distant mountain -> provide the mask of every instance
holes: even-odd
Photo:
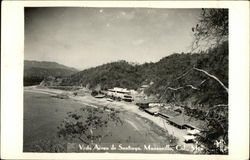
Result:
[[[41,61],[36,61],[26,60],[25,59],[24,64],[25,69],[34,68],[52,69],[56,69],[55,68],[59,69],[63,69],[75,72],[79,71],[78,70],[72,67],[68,67],[64,65],[56,63],[57,62]]]
[[[154,63],[145,63],[141,65],[133,65],[125,61],[119,61],[106,64],[81,71],[71,75],[63,79],[60,85],[83,85],[93,89],[97,86],[101,86],[102,89],[106,89],[116,87],[120,87],[132,89],[137,89],[144,84],[152,84],[144,91],[148,94],[158,95],[158,97],[164,101],[170,102],[190,104],[228,104],[228,95],[226,92],[217,81],[201,72],[192,69],[195,67],[203,70],[215,76],[224,83],[227,88],[228,86],[228,44],[226,41],[225,43],[215,48],[210,48],[207,52],[197,54],[185,53],[180,54],[176,53],[163,58],[159,61]]]
[[[41,61],[33,61],[25,60],[24,63],[24,84],[25,86],[29,85],[33,85],[38,84],[45,78],[50,77],[48,76],[59,77],[65,77],[75,73],[79,71],[74,68],[70,67],[69,67],[59,64],[55,62]]]

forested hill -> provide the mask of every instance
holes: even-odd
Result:
[[[184,103],[190,103],[190,105],[199,104],[211,105],[222,104],[227,104],[228,98],[228,94],[226,88],[228,88],[228,43],[226,42],[216,48],[208,50],[206,53],[194,54],[175,54],[164,58],[155,64],[154,70],[155,76],[151,76],[153,82],[155,82],[147,91],[148,94],[159,94],[159,98],[165,101],[183,104]],[[225,88],[216,80],[212,77],[214,76],[220,81],[224,84]],[[209,76],[201,71],[206,71],[211,76]]]
[[[63,80],[62,85],[81,85],[89,87],[93,89],[99,84],[102,88],[102,89],[106,89],[116,87],[120,87],[132,89],[137,89],[144,84],[148,84],[152,81],[160,84],[161,86],[161,81],[170,81],[169,77],[170,78],[177,75],[182,73],[186,68],[191,66],[196,63],[197,59],[201,56],[198,54],[178,54],[176,53],[162,59],[158,62],[154,63],[145,63],[141,65],[136,64],[132,64],[123,60],[121,61],[113,62],[81,71],[68,77]]]
[[[55,62],[39,61],[31,61],[25,60],[24,63],[24,84],[25,86],[29,85],[33,85],[38,84],[45,78],[49,76],[58,77],[64,77],[68,76],[77,72],[77,70],[73,68],[62,65]]]
[[[125,61],[120,61],[109,63],[99,66],[81,71],[68,77],[63,80],[61,85],[80,85],[87,86],[93,89],[99,84],[104,89],[115,87],[121,87],[133,89],[137,89],[144,84],[154,83],[147,90],[148,94],[158,95],[160,99],[170,102],[173,101],[178,102],[182,102],[186,101],[194,103],[210,104],[227,103],[227,94],[225,90],[217,81],[200,71],[194,69],[201,69],[216,77],[228,88],[228,43],[226,42],[213,49],[206,50],[207,52],[196,54],[185,53],[179,54],[176,53],[163,58],[159,62],[153,63],[147,63],[140,65],[135,65]]]
[[[105,64],[100,66],[84,70],[75,74],[74,74],[63,80],[62,85],[81,85],[85,86],[87,85],[92,89],[96,87],[97,85],[101,85],[102,89],[106,89],[114,87],[120,87],[129,88],[133,89],[138,88],[144,79],[142,72],[142,68],[138,66],[134,66],[125,61],[117,61],[119,62],[114,62]]]

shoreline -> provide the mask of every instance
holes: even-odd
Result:
[[[57,89],[41,88],[37,88],[37,86],[33,86],[31,87],[24,87],[24,91],[40,93],[55,96],[59,94],[66,94],[70,97],[68,98],[79,102],[82,104],[90,106],[96,108],[98,108],[98,106],[105,106],[109,108],[113,108],[118,109],[122,111],[126,111],[137,115],[139,119],[140,118],[144,119],[146,123],[148,121],[168,132],[168,135],[171,135],[177,138],[177,144],[181,146],[194,147],[194,145],[189,143],[190,144],[186,144],[184,141],[184,136],[188,133],[184,130],[182,130],[170,125],[170,124],[166,123],[166,120],[165,120],[160,117],[156,117],[148,114],[140,110],[139,109],[136,105],[131,103],[114,101],[112,102],[107,101],[106,98],[101,99],[97,99],[87,94],[83,96],[73,96],[73,92],[71,91],[66,91]]]

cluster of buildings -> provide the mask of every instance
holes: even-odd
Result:
[[[112,89],[108,89],[105,93],[105,95],[113,99],[120,100],[122,100],[130,102],[134,101],[134,100],[131,94],[132,91],[131,91],[127,89],[115,87],[115,88]]]
[[[168,123],[173,126],[179,129],[187,130],[188,133],[184,138],[186,142],[193,141],[196,137],[197,135],[201,136],[203,132],[204,133],[208,131],[208,124],[204,121],[184,114],[184,109],[180,107],[174,106],[166,106],[163,104],[159,103],[158,106],[153,106],[153,108],[151,103],[138,103],[136,104],[140,107],[139,108],[150,114],[154,116],[158,116],[164,119]],[[157,103],[153,103],[154,105]]]
[[[107,91],[102,91],[105,96],[115,100],[122,100],[130,102],[134,102],[139,108],[140,109],[151,115],[160,117],[167,121],[167,123],[180,129],[187,129],[189,133],[190,134],[185,137],[184,138],[188,141],[196,138],[193,136],[207,131],[208,126],[205,121],[203,121],[193,117],[185,115],[184,113],[184,109],[180,107],[176,106],[171,106],[163,103],[159,103],[156,99],[147,97],[143,92],[145,88],[149,87],[148,85],[144,85],[137,91],[133,90],[129,90],[125,88],[120,88],[116,87],[112,89],[108,89]]]

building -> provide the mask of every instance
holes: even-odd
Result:
[[[125,88],[120,88],[116,87],[112,89],[108,89],[108,92],[107,90],[106,95],[112,98],[119,100],[129,101],[129,102],[133,101],[133,97],[131,96],[131,92]]]
[[[168,109],[163,109],[159,112],[159,116],[160,116],[165,119],[170,120],[168,119],[176,116],[180,114],[172,110]]]
[[[143,110],[151,115],[158,116],[159,114],[159,107],[155,107],[151,108],[145,108],[147,109]]]
[[[206,131],[208,127],[207,123],[206,122],[189,116],[182,114],[180,114],[180,115],[172,117],[171,117],[167,119],[169,123],[181,129],[195,129],[199,131]]]

